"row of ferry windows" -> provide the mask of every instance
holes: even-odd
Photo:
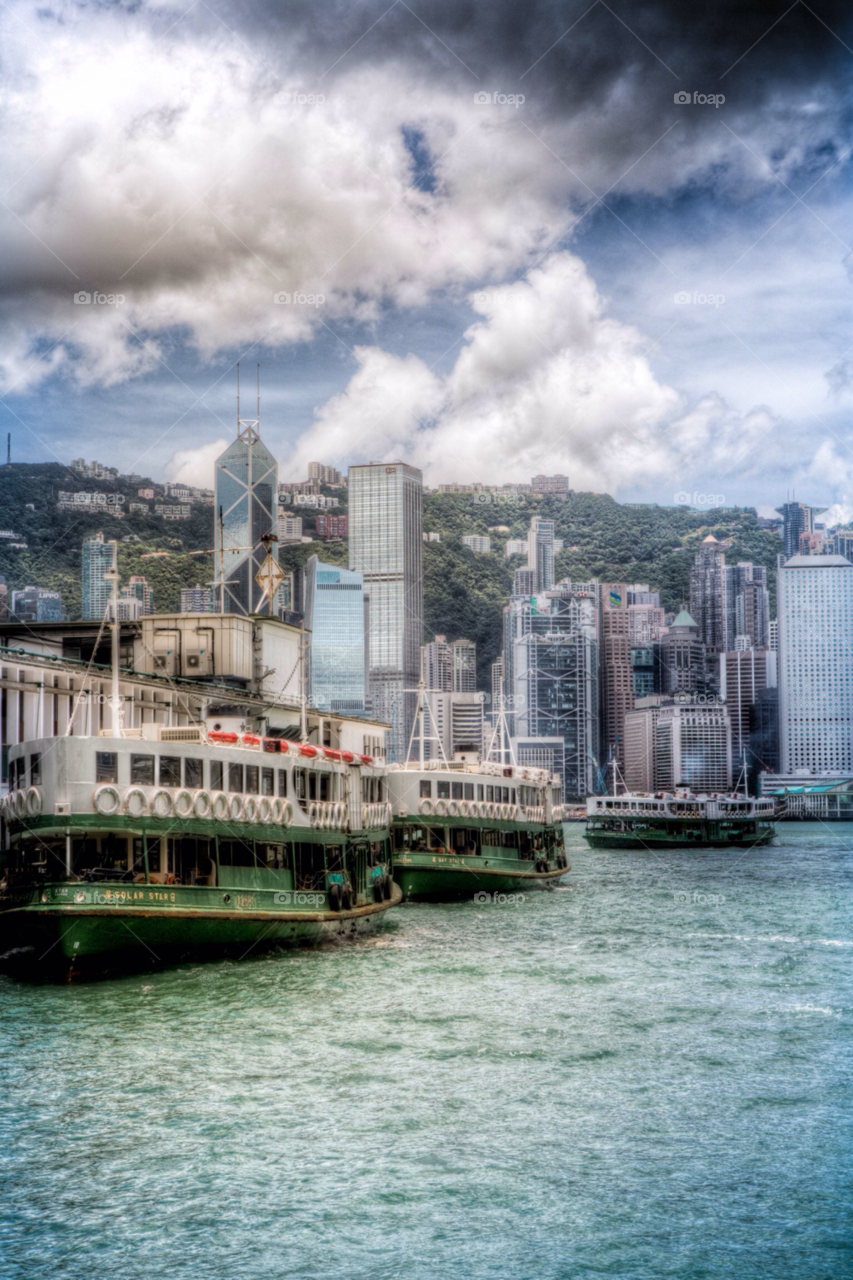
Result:
[[[436,785],[436,799],[471,800],[511,804],[516,804],[516,789],[507,787],[437,780]],[[420,781],[420,798],[433,799],[432,780],[424,779]]]
[[[286,798],[288,794],[287,770],[261,766],[211,760],[207,762],[210,789],[239,793]],[[131,753],[130,758],[130,785],[199,788],[204,786],[205,762],[204,758],[161,756]],[[293,771],[293,794],[297,801],[325,801],[343,798],[342,780],[332,773],[296,767]],[[118,754],[110,752],[96,752],[96,782],[118,783]]]

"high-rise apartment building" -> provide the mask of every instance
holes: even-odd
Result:
[[[435,741],[425,741],[425,759],[439,759],[443,750],[446,760],[452,760],[454,753],[461,751],[483,751],[485,734],[484,697],[480,692],[446,692],[431,692],[427,695],[428,709],[427,726],[432,737],[439,737],[441,744],[441,751]],[[413,745],[413,758],[417,759],[418,747]]]
[[[540,516],[532,516],[528,535],[527,566],[534,574],[534,593],[550,590],[554,583],[554,521]]]
[[[149,585],[145,577],[141,575],[131,575],[126,583],[121,587],[120,598],[127,600],[133,599],[139,601],[139,617],[154,614],[153,590]]]
[[[486,554],[490,553],[491,547],[491,540],[489,536],[473,535],[463,535],[461,539],[462,545],[473,551],[476,554]]]
[[[593,790],[594,759],[599,753],[599,583],[574,584],[564,581],[548,592],[529,597],[513,597],[504,611],[504,693],[508,701],[508,719],[511,736],[524,740],[559,737],[564,741],[563,796],[582,799]]]
[[[791,557],[777,572],[778,621],[780,774],[796,774],[853,774],[853,568],[853,564],[840,555]]]
[[[464,638],[460,638],[451,643],[451,674],[452,691],[458,693],[473,693],[477,686],[477,668],[476,643]]]
[[[82,549],[82,616],[84,620],[101,619],[105,618],[111,595],[111,585],[105,576],[112,566],[113,547],[110,542],[105,541],[103,533],[99,531],[95,536],[83,542]]]
[[[180,609],[182,613],[211,613],[213,605],[211,587],[198,584],[191,588],[182,588],[180,594]]]
[[[564,498],[568,497],[569,489],[569,480],[567,476],[560,474],[549,476],[541,474],[531,478],[530,489],[534,492],[554,495]]]
[[[422,511],[423,484],[421,472],[407,463],[368,463],[349,468],[349,568],[362,574],[370,603],[369,662],[373,715],[391,724],[389,762],[404,761],[415,712],[423,626]]]
[[[277,519],[277,531],[280,544],[301,543],[303,532],[303,522],[302,517],[280,512]]]
[[[426,689],[444,692],[450,692],[452,688],[452,661],[451,646],[447,641],[445,635],[436,635],[434,640],[424,645],[424,680]]]
[[[535,594],[536,586],[536,574],[535,570],[527,567],[524,567],[514,570],[513,580],[512,597],[529,597]]]
[[[677,787],[686,787],[697,793],[710,793],[730,790],[732,785],[731,723],[726,708],[720,704],[697,706],[689,705],[661,706],[654,733],[654,790],[672,791]]]
[[[752,649],[730,652],[720,656],[720,695],[728,710],[731,722],[733,768],[737,774],[748,762],[748,753],[754,717],[754,708],[765,688],[776,688],[777,678],[776,654],[766,649]]]
[[[795,502],[787,502],[775,510],[783,517],[782,537],[783,541],[783,553],[786,559],[799,554],[800,550],[800,539],[802,534],[810,534],[814,532],[815,517],[821,513],[822,509]]]
[[[726,566],[727,627],[726,631],[727,651],[745,647],[765,648],[769,646],[769,597],[766,567],[748,562],[740,562],[733,566]],[[747,645],[735,643],[740,636],[748,641]]]
[[[274,602],[264,595],[264,590],[256,580],[256,575],[268,554],[261,540],[265,535],[277,533],[277,463],[260,439],[256,420],[239,420],[237,437],[216,461],[215,472],[214,533],[215,602],[216,610],[245,615],[258,612],[275,613]],[[270,543],[270,554],[278,561],[277,542]]]
[[[331,466],[327,466],[318,462],[309,462],[308,467],[308,474],[309,480],[316,480],[323,483],[331,485],[337,485],[342,483],[342,477],[340,471]]]
[[[309,695],[311,703],[319,709],[341,714],[363,714],[365,710],[367,670],[368,621],[362,575],[335,565],[325,564],[315,555],[309,558],[305,571],[304,605],[306,629],[310,632]]]
[[[690,611],[698,628],[699,636],[709,654],[725,652],[728,647],[728,602],[727,581],[724,546],[712,535],[708,535],[702,543],[690,571]]]
[[[601,660],[600,665],[601,683],[602,749],[606,759],[615,760],[622,770],[624,766],[624,717],[633,705],[634,679],[631,656],[627,583],[603,583],[601,587]]]

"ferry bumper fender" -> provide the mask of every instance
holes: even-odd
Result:
[[[173,801],[173,810],[175,817],[183,819],[188,818],[192,816],[194,806],[192,793],[188,790],[182,789],[177,791]]]
[[[261,822],[268,825],[272,820],[273,812],[273,808],[271,800],[267,797],[262,797],[258,805],[258,815]]]
[[[228,810],[229,816],[232,821],[240,821],[243,816],[243,797],[238,794],[233,794],[228,801]]]
[[[272,801],[272,821],[279,825],[284,825],[284,809],[285,803],[281,798],[277,798]]]
[[[211,810],[213,818],[218,821],[226,821],[229,815],[229,806],[228,797],[223,791],[211,792]]]
[[[258,818],[258,803],[254,796],[250,795],[243,798],[243,814],[245,821],[255,823]]]
[[[447,802],[441,799],[436,802],[435,809],[435,815],[439,817],[443,817],[447,815],[448,809]]]
[[[150,811],[153,816],[159,819],[165,819],[171,816],[173,805],[171,793],[167,790],[163,788],[159,788],[152,795],[150,803]]]
[[[284,825],[289,826],[292,824],[294,815],[293,804],[288,800],[284,802],[283,821]]]
[[[451,800],[447,806],[447,812],[449,817],[456,817],[459,813],[459,807],[456,801]]]
[[[319,827],[320,822],[319,817],[318,806],[316,802],[311,802],[308,806],[307,812],[310,826],[313,828]]]
[[[95,789],[93,800],[95,811],[102,816],[113,816],[119,811],[121,804],[121,796],[117,786],[110,784],[103,784]],[[18,792],[16,796],[16,809],[20,818],[26,815],[26,793]],[[24,798],[22,807],[18,797]]]
[[[196,792],[193,798],[193,812],[196,818],[203,819],[207,819],[211,817],[212,809],[212,802],[210,794],[205,790],[201,789]]]
[[[30,786],[26,793],[26,807],[27,815],[31,817],[36,817],[40,815],[43,807],[42,796],[40,788],[36,786]]]
[[[148,813],[148,801],[144,791],[138,786],[132,786],[125,791],[123,806],[126,814],[133,819],[141,818]]]
[[[433,803],[431,799],[427,798],[421,800],[419,808],[420,814],[424,816],[431,816],[433,812]]]

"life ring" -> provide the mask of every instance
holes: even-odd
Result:
[[[443,817],[447,815],[448,811],[448,806],[446,800],[441,799],[436,802],[435,811],[436,816]]]
[[[172,797],[169,791],[161,788],[153,793],[150,802],[150,811],[153,816],[159,819],[166,819],[172,814]]]
[[[282,821],[285,826],[290,826],[293,821],[294,813],[293,804],[288,800],[283,801],[283,814]]]
[[[492,819],[494,816],[494,804],[491,802],[485,802],[485,815],[487,819]]]
[[[210,794],[203,789],[196,792],[193,801],[193,810],[195,817],[203,820],[207,819],[211,816],[212,808],[212,802]]]
[[[27,815],[31,817],[36,817],[40,815],[42,811],[42,797],[40,789],[35,786],[30,786],[26,794],[27,810]]]
[[[282,825],[283,821],[284,802],[282,798],[277,798],[272,801],[272,821],[277,824]]]
[[[96,788],[94,795],[94,807],[96,812],[103,816],[114,816],[120,808],[121,800],[118,788],[112,784],[104,784]],[[16,810],[18,817],[24,817],[27,811],[26,793],[20,790],[16,795]]]
[[[265,824],[269,824],[272,820],[273,814],[273,804],[269,797],[262,797],[258,805],[258,816],[260,821]]]
[[[258,815],[258,806],[256,798],[250,794],[244,798],[243,805],[243,813],[244,819],[248,822],[256,822]]]
[[[145,815],[148,811],[148,802],[145,794],[141,787],[133,786],[126,791],[124,798],[124,809],[126,814],[133,819],[137,819]]]
[[[228,802],[228,810],[229,816],[232,821],[239,821],[243,816],[243,797],[239,794],[232,794]]]
[[[459,815],[459,807],[456,801],[451,800],[447,806],[447,810],[448,816],[455,817]]]
[[[509,820],[511,816],[511,806],[508,804],[502,804],[502,815],[503,820]]]
[[[346,811],[345,806],[343,802],[336,802],[335,807],[335,825],[340,828],[344,826]]]
[[[310,826],[315,828],[319,826],[318,807],[317,802],[311,802],[308,806],[307,812]]]
[[[223,821],[227,819],[229,814],[229,804],[228,797],[223,791],[211,792],[211,810],[213,818],[218,821]]]
[[[173,802],[173,812],[175,816],[180,819],[189,818],[193,812],[193,797],[190,791],[185,789],[181,789],[175,794]]]

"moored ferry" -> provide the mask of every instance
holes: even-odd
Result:
[[[587,819],[584,838],[594,848],[614,849],[623,848],[658,850],[703,846],[743,848],[769,844],[775,836],[776,806],[772,799],[751,798],[741,793],[715,794],[694,794],[686,789],[670,793],[608,795],[590,797],[587,802]]]
[[[295,945],[350,937],[374,928],[403,896],[391,879],[390,811],[384,765],[367,755],[249,733],[221,732],[209,725],[173,727],[150,723],[112,736],[36,738],[10,748],[9,791],[1,803],[7,843],[0,887],[0,949],[28,967],[43,967],[66,975],[221,951],[240,955],[260,946]]]
[[[439,760],[388,766],[389,799],[393,817],[393,874],[406,900],[449,900],[504,893],[556,883],[569,869],[564,843],[559,781],[545,770],[481,760],[476,753],[460,752],[451,761]]]

